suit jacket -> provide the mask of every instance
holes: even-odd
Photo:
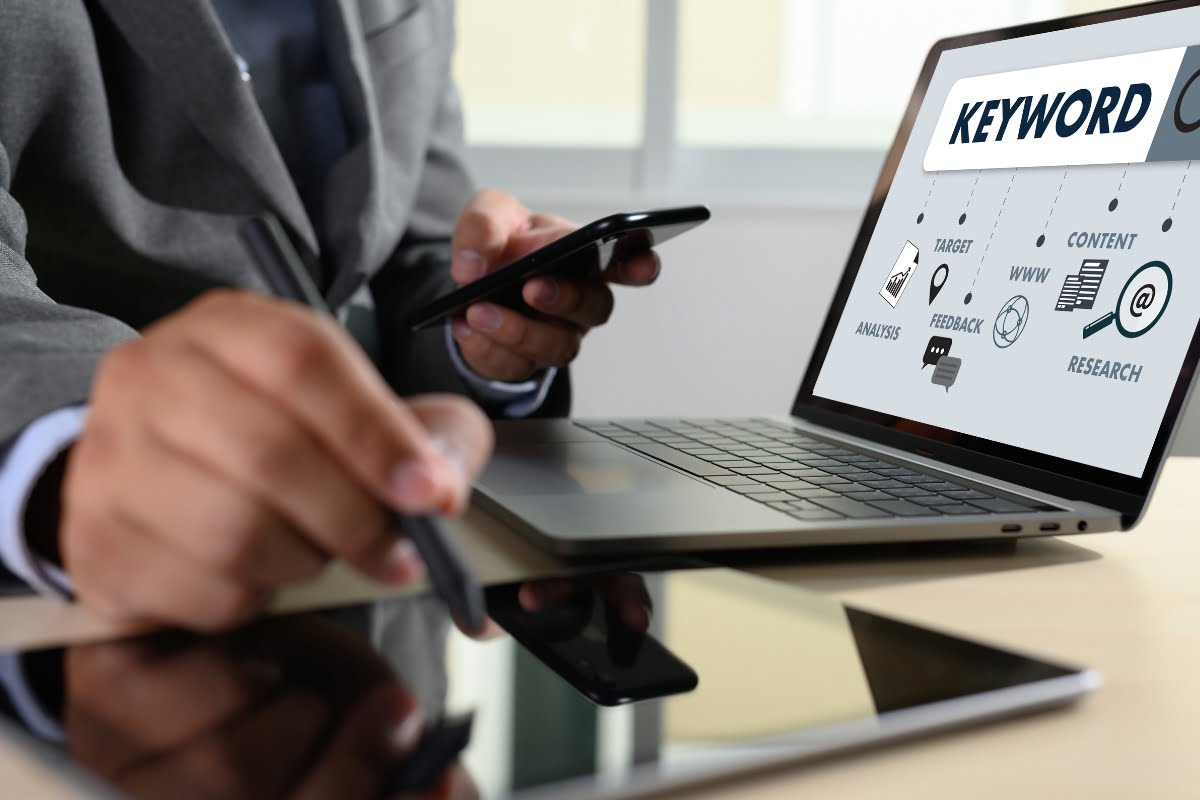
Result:
[[[25,424],[55,408],[85,402],[93,371],[104,352],[208,289],[222,285],[261,288],[235,231],[245,217],[270,210],[281,219],[302,251],[317,254],[316,233],[208,0],[2,0],[0,15],[0,443],[11,439]],[[449,72],[454,30],[452,0],[316,0],[325,5],[327,55],[349,129],[350,148],[329,171],[325,191],[327,252],[313,259],[315,280],[335,309],[368,280],[378,312],[385,373],[398,391],[465,391],[437,330],[413,336],[405,330],[403,312],[450,289],[448,241],[456,215],[472,189],[462,161],[461,113]],[[543,411],[565,414],[569,390],[562,379]]]

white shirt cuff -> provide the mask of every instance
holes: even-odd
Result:
[[[61,723],[44,709],[33,693],[21,662],[21,656],[19,652],[0,653],[0,686],[5,690],[14,709],[20,719],[34,735],[46,741],[60,743],[65,742],[66,736]]]
[[[72,590],[70,580],[59,567],[34,555],[29,548],[23,525],[26,508],[36,482],[52,462],[77,439],[82,431],[87,411],[86,405],[60,409],[40,418],[25,428],[16,440],[0,470],[0,558],[7,568],[39,592],[69,597]]]
[[[453,364],[461,377],[478,397],[486,402],[499,405],[504,416],[511,419],[524,418],[535,412],[544,402],[557,372],[557,368],[548,368],[529,380],[517,383],[492,380],[482,377],[467,365],[463,360],[453,336],[451,323],[447,321],[444,325],[445,340]]]

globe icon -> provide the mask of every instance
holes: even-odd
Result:
[[[1012,346],[1019,338],[1023,332],[1028,322],[1030,307],[1029,301],[1023,295],[1017,295],[1008,300],[1004,305],[997,316],[993,327],[993,341],[997,347],[1003,349]]]

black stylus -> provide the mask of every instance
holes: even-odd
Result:
[[[425,563],[433,589],[455,617],[472,632],[481,631],[487,620],[482,588],[451,539],[442,529],[438,521],[431,517],[406,515],[390,509],[393,523],[407,534]],[[271,216],[248,219],[240,228],[241,238],[252,256],[262,278],[275,295],[329,313],[329,308],[311,280],[298,254],[277,220]]]

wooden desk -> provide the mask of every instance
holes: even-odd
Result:
[[[809,588],[831,592],[859,606],[1097,668],[1106,684],[1078,708],[1001,723],[814,765],[776,770],[663,797],[736,798],[991,797],[1192,798],[1200,795],[1200,547],[1200,459],[1173,459],[1168,465],[1149,516],[1135,532],[1024,541],[1015,547],[923,548],[820,557],[799,554],[789,563],[744,569]],[[39,598],[0,602],[0,644],[61,641],[109,634],[114,630],[76,608]],[[486,580],[507,580],[552,570],[556,563],[490,519],[474,513],[457,529]],[[0,766],[5,796],[72,797],[71,793],[55,793],[47,770],[29,761],[22,750],[0,742]],[[378,591],[338,570],[322,584],[281,597],[281,607],[303,607],[329,600],[375,596]]]

